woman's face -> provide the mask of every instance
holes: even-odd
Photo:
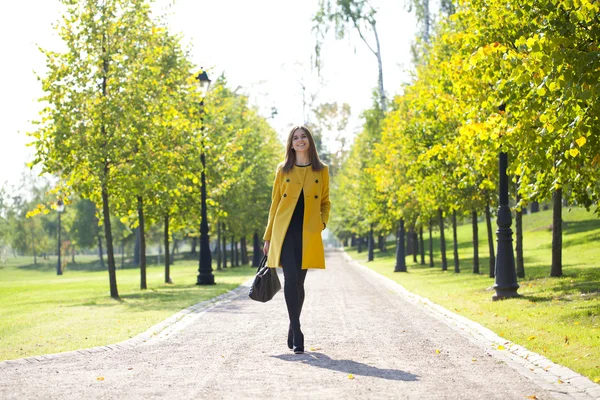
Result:
[[[310,143],[307,135],[303,129],[297,129],[293,134],[292,142],[293,146],[293,149],[297,152],[306,152],[309,148]]]

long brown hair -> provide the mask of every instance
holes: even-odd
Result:
[[[288,172],[296,165],[296,153],[293,147],[293,137],[295,132],[300,129],[306,134],[309,142],[309,158],[313,171],[320,171],[325,167],[321,160],[320,160],[312,134],[306,126],[300,125],[292,128],[289,134],[286,145],[286,157],[282,168],[284,172]]]

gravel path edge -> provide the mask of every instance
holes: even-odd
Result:
[[[558,399],[591,399],[600,400],[600,385],[568,368],[553,362],[541,355],[531,351],[500,336],[480,324],[446,309],[430,300],[409,291],[399,283],[365,266],[350,257],[344,250],[343,255],[350,265],[360,269],[378,279],[388,289],[400,295],[412,304],[417,306],[460,333],[474,343],[480,346],[490,355],[505,362],[522,375],[532,380],[541,387],[549,391]]]
[[[83,355],[101,352],[128,349],[166,339],[170,335],[183,329],[200,317],[204,313],[220,304],[228,301],[239,296],[244,292],[248,292],[254,278],[251,278],[234,289],[213,298],[195,304],[180,311],[168,318],[152,326],[145,331],[135,336],[121,342],[100,346],[57,353],[33,356],[17,359],[0,361],[0,370],[5,367],[58,359],[70,356],[74,354]]]

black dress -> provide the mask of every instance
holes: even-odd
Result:
[[[305,296],[304,286],[307,270],[302,270],[302,240],[304,209],[304,194],[302,190],[293,213],[281,250],[281,264],[283,268],[284,278],[284,293],[290,321],[290,330],[299,332],[300,326],[299,320]]]

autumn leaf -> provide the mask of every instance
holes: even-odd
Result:
[[[536,339],[536,336],[531,336],[527,339],[530,341]]]
[[[586,142],[586,138],[583,136],[580,137],[580,138],[576,140],[577,145],[580,147],[582,147]]]
[[[100,381],[104,381],[105,378],[101,376],[102,377],[97,377],[97,380]]]
[[[348,379],[354,379],[354,375],[352,374],[348,374]]]
[[[505,347],[502,345],[498,345],[497,349],[500,350],[505,350]]]
[[[436,354],[440,354],[441,353],[439,349],[437,349],[435,350]]]
[[[573,148],[569,150],[569,154],[573,157],[577,156],[579,154],[579,150],[577,148]]]

